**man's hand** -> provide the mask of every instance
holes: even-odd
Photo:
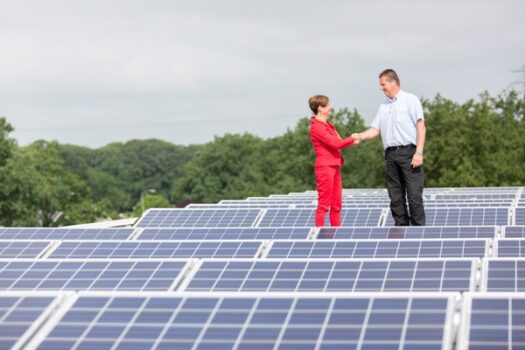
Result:
[[[418,153],[415,153],[412,159],[411,163],[412,167],[417,168],[415,167],[420,167],[423,163],[423,155]]]

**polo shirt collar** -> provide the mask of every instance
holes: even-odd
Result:
[[[386,96],[386,101],[390,103],[393,103],[397,101],[399,97],[401,97],[402,94],[404,94],[404,91],[400,89],[395,97],[391,99],[387,97]]]

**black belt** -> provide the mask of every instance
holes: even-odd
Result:
[[[385,151],[394,151],[402,149],[408,149],[417,147],[413,144],[407,144],[409,145],[405,145],[395,146],[387,147]]]

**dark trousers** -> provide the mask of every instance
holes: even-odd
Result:
[[[424,175],[423,166],[413,168],[411,164],[412,158],[416,150],[414,145],[397,147],[389,147],[385,152],[385,178],[391,203],[390,204],[391,212],[396,226],[403,226],[414,225],[416,226],[425,225],[425,214],[423,200],[423,193]]]

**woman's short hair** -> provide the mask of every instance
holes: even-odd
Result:
[[[321,107],[326,107],[329,103],[329,99],[327,96],[321,95],[317,95],[310,97],[308,101],[310,108],[314,114],[318,114],[318,108]]]

